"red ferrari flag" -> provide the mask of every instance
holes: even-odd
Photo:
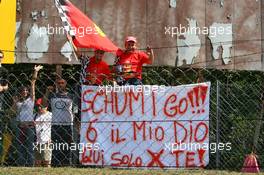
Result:
[[[111,40],[108,39],[103,31],[90,19],[76,7],[68,0],[55,0],[55,4],[58,10],[63,23],[65,30],[70,33],[69,34],[75,38],[73,42],[76,47],[87,48],[91,48],[98,49],[111,52],[116,52],[118,48],[117,46],[113,44]]]

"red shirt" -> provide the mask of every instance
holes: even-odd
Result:
[[[97,63],[95,57],[91,57],[93,58],[90,58],[90,62],[89,62],[87,67],[85,71],[87,72],[86,80],[90,82],[90,84],[93,84],[102,85],[103,81],[106,79],[108,80],[110,77],[111,72],[107,63],[101,60],[101,61]]]
[[[125,80],[126,79],[135,78],[142,79],[142,68],[143,64],[151,64],[151,60],[150,60],[148,55],[144,52],[138,51],[129,52],[125,52],[119,49],[117,52],[117,57],[118,55],[119,59],[116,64],[121,65],[122,65]]]

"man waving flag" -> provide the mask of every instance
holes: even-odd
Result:
[[[74,38],[73,42],[76,47],[85,48],[92,48],[100,50],[102,50],[115,53],[117,51],[118,47],[113,44],[106,36],[102,30],[90,19],[76,7],[68,0],[55,0],[55,4],[58,10],[64,26],[65,30],[72,36],[74,36]]]

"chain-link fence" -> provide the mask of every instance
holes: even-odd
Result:
[[[214,169],[241,170],[246,155],[255,152],[258,156],[258,162],[261,167],[264,163],[264,159],[262,151],[264,146],[264,142],[262,137],[264,130],[262,126],[263,120],[263,93],[264,77],[262,72],[244,71],[233,71],[209,69],[181,68],[169,67],[145,67],[143,73],[143,84],[156,85],[174,86],[197,83],[198,82],[211,82],[209,121],[210,125],[209,132],[209,142],[218,144],[221,143],[230,143],[232,149],[220,151],[219,148],[209,152],[209,163],[205,168]],[[45,106],[45,96],[48,86],[54,86],[57,77],[55,67],[46,65],[39,73],[36,83],[36,99],[43,98],[41,102],[34,99],[35,108],[32,116],[35,122],[31,123],[19,123],[17,119],[18,111],[14,111],[13,98],[23,91],[22,87],[30,85],[33,69],[33,65],[12,65],[4,66],[8,71],[9,88],[7,92],[1,94],[2,107],[1,114],[1,164],[8,166],[35,166],[36,162],[34,160],[36,155],[33,156],[32,151],[38,145],[31,144],[36,142],[35,138],[38,122],[36,113],[37,113],[36,103],[41,107],[46,107],[48,103]],[[80,142],[81,112],[80,97],[79,66],[64,66],[62,72],[62,76],[67,82],[67,90],[71,95],[66,95],[67,99],[73,101],[76,106],[72,106],[72,115],[75,116],[73,121],[66,119],[62,125],[59,124],[51,127],[51,143],[55,140],[60,142],[75,143]],[[46,152],[44,156],[52,157],[52,161],[45,163],[58,166],[63,165],[76,166],[81,166],[78,152],[69,151],[59,152]],[[69,107],[69,103],[63,103],[60,101],[53,101],[60,109]],[[22,102],[20,105],[26,108],[33,104]],[[48,128],[50,126],[43,126],[39,129]],[[68,114],[62,114],[63,118]],[[47,99],[52,97],[49,94]],[[67,126],[67,122],[72,123]]]

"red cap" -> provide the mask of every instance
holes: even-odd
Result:
[[[40,98],[38,100],[37,98],[35,105],[38,106],[43,105],[43,100],[44,99]]]
[[[132,41],[136,43],[137,42],[136,38],[132,36],[128,36],[125,41],[126,42]]]

